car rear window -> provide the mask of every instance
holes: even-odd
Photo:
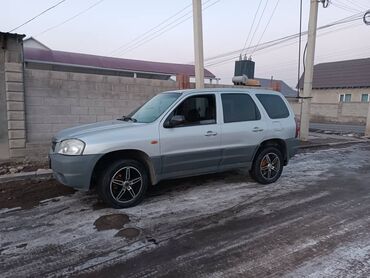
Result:
[[[278,95],[266,94],[256,94],[256,96],[263,106],[266,111],[268,115],[271,119],[277,119],[286,118],[290,116],[289,111],[285,103],[282,98]]]
[[[249,121],[260,120],[260,113],[256,105],[253,100],[249,95],[245,94],[231,94],[221,94],[224,119],[224,123],[238,122]]]

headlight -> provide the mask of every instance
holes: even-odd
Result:
[[[85,145],[85,143],[77,139],[68,139],[59,143],[59,145],[56,150],[57,153],[65,155],[81,155],[84,149]]]

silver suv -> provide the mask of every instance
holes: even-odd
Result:
[[[162,180],[213,173],[241,167],[249,169],[252,177],[259,183],[266,184],[275,182],[281,175],[283,167],[296,152],[298,146],[297,129],[294,114],[285,98],[278,92],[256,89],[215,89],[172,91],[161,93],[154,97],[129,115],[116,120],[85,125],[63,130],[54,137],[49,155],[55,178],[62,184],[81,190],[88,190],[95,187],[101,198],[113,207],[120,208],[134,206],[142,200],[149,185],[154,185]]]

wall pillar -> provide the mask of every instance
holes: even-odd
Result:
[[[367,118],[366,126],[365,135],[365,136],[370,137],[370,102],[369,104]]]
[[[24,35],[5,33],[0,33],[0,43],[3,56],[2,65],[0,66],[3,70],[3,75],[0,74],[1,79],[0,84],[4,85],[1,90],[5,96],[6,106],[2,103],[2,107],[6,107],[8,148],[9,158],[24,157],[26,153],[26,137],[25,114],[23,70],[23,39]]]
[[[183,74],[179,74],[176,76],[177,88],[181,90],[182,89],[189,89],[190,87],[190,79],[188,75]]]

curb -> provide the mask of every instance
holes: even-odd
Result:
[[[337,146],[344,145],[348,145],[362,143],[369,143],[370,141],[370,140],[357,140],[359,141],[355,141],[337,142],[327,143],[317,144],[305,145],[301,145],[300,144],[299,149],[308,149],[312,148],[327,147]]]
[[[0,176],[0,184],[2,183],[14,181],[20,181],[30,179],[49,179],[53,177],[53,171],[50,169],[39,169],[39,170],[32,172],[17,173],[13,174],[8,174]]]

